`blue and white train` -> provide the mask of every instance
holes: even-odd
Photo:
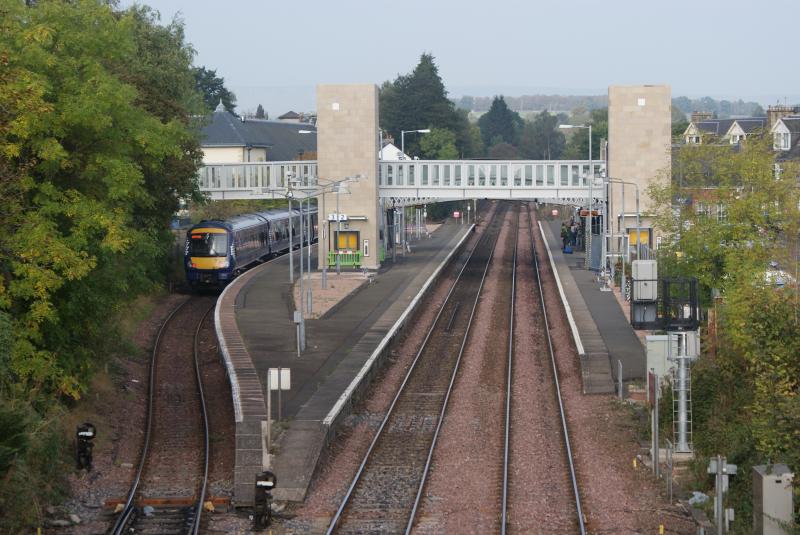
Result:
[[[224,221],[217,220],[203,221],[193,226],[187,231],[184,254],[184,263],[187,281],[192,288],[204,286],[224,286],[251,264],[290,251],[289,230],[290,214],[289,210],[270,210],[238,216]],[[301,211],[291,210],[292,240],[292,248],[317,241],[318,223],[317,208],[303,209],[303,235],[299,236]],[[311,220],[310,232],[306,227],[309,213]]]

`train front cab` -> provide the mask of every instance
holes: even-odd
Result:
[[[230,252],[229,233],[226,228],[207,226],[192,228],[187,234],[187,238],[185,254],[186,279],[193,288],[205,285],[214,286],[222,286],[234,278],[234,268]]]

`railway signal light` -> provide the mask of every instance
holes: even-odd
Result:
[[[76,465],[78,470],[85,469],[90,472],[92,468],[92,458],[93,440],[96,435],[96,429],[94,425],[88,422],[77,426],[76,435]]]

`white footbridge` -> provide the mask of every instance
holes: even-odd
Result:
[[[592,195],[595,199],[602,197],[602,178],[606,171],[606,161],[572,160],[407,160],[403,161],[379,161],[378,196],[385,200],[390,199],[396,205],[464,199],[535,199],[541,202],[580,205],[584,204],[590,193],[589,179],[594,177]],[[313,188],[319,185],[316,161],[286,161],[288,162],[208,163],[199,170],[199,188],[213,200],[236,199],[262,199],[283,198],[287,195],[288,177],[296,177],[296,188]]]

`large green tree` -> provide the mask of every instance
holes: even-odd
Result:
[[[777,278],[789,279],[768,266],[773,260],[796,276],[796,259],[800,249],[800,169],[796,163],[782,163],[782,171],[777,177],[770,136],[749,138],[740,146],[691,145],[681,147],[674,156],[672,176],[650,187],[656,225],[670,237],[658,252],[659,274],[698,278],[702,302],[712,310],[705,355],[693,366],[693,438],[698,455],[706,457],[721,453],[747,474],[754,463],[785,462],[795,471],[800,470],[800,379],[800,314],[797,282],[781,288],[774,284]],[[733,479],[730,497],[744,521],[737,521],[736,533],[750,533],[751,478],[737,477]],[[717,289],[721,298],[712,301],[712,289]]]
[[[5,169],[2,194],[4,232],[0,236],[0,307],[13,317],[12,351],[2,378],[28,392],[51,392],[78,397],[99,344],[107,333],[107,319],[119,304],[161,278],[170,233],[165,229],[179,198],[195,195],[195,175],[200,157],[197,132],[188,119],[200,111],[191,69],[192,53],[177,22],[162,27],[153,11],[138,6],[119,13],[100,0],[82,0],[74,2],[40,1],[30,7],[16,2],[6,4],[0,41],[3,64],[0,93],[3,100],[0,136],[0,168]]]
[[[592,125],[592,159],[600,159],[600,148],[601,140],[608,139],[608,108],[603,108],[590,111],[588,123]],[[573,130],[569,135],[565,149],[562,157],[565,159],[571,159],[580,160],[587,159],[589,155],[589,132],[587,128],[579,128]],[[573,113],[570,119],[570,124],[578,125],[584,123],[584,118],[582,113]]]
[[[115,327],[111,320],[129,300],[164,280],[172,238],[167,225],[180,199],[197,196],[195,176],[200,160],[198,130],[190,118],[203,114],[202,98],[195,90],[191,48],[186,44],[180,22],[163,25],[152,10],[138,5],[122,11],[102,0],[40,0],[36,2],[4,2],[0,19],[0,223],[0,398],[0,533],[31,532],[41,521],[42,500],[51,499],[64,468],[58,464],[61,439],[55,400],[77,398],[85,391],[91,372],[113,345]]]
[[[494,97],[489,111],[484,114],[479,118],[478,123],[485,146],[489,147],[501,143],[505,143],[516,146],[519,140],[519,135],[523,122],[519,114],[509,109],[502,95]]]
[[[455,109],[454,103],[447,98],[447,93],[432,54],[423,54],[412,73],[398,76],[393,82],[386,81],[380,89],[380,126],[399,142],[402,130],[435,129],[447,129],[455,135],[456,148],[459,154],[469,157],[475,156],[474,151],[481,149],[474,144],[465,112],[461,113]],[[420,136],[406,136],[406,153],[417,155],[420,151]]]
[[[458,154],[455,143],[456,139],[454,134],[450,130],[442,129],[432,129],[431,132],[422,137],[420,141],[420,146],[421,156],[426,159],[454,160],[458,158]]]
[[[233,114],[236,106],[236,95],[224,86],[224,78],[217,75],[216,70],[208,69],[203,66],[193,68],[196,88],[202,95],[208,112],[212,111],[222,102],[224,108]]]
[[[525,121],[520,137],[519,150],[524,159],[544,160],[559,159],[565,147],[565,136],[558,128],[558,117],[550,114],[545,110],[540,113],[531,121]]]

